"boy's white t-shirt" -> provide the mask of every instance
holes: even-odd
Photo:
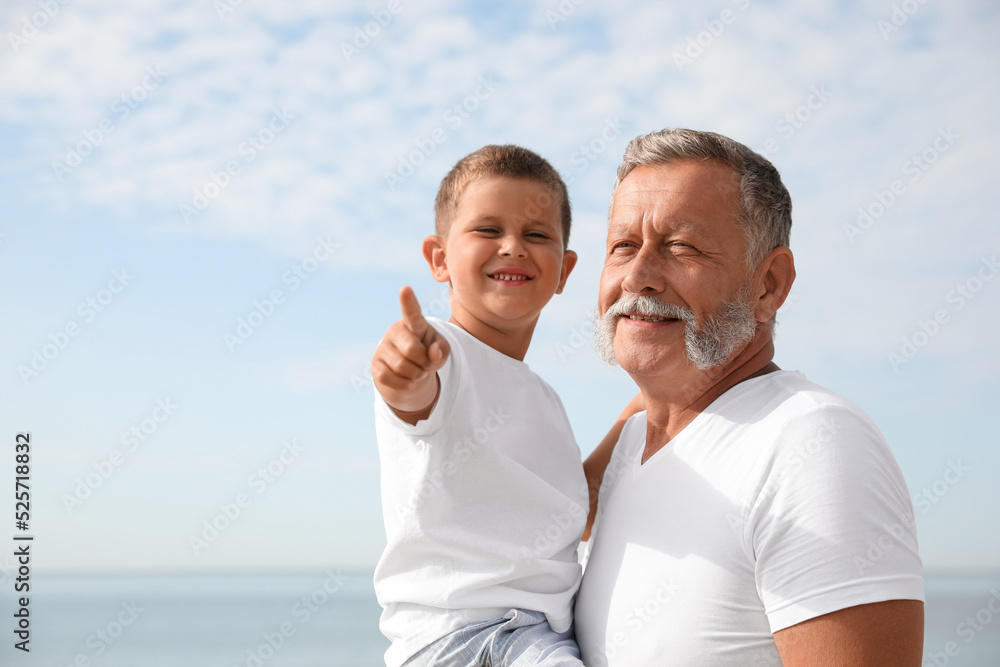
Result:
[[[645,463],[640,463],[646,440],[646,413],[638,413],[626,424],[606,470],[584,578],[576,604],[576,634],[585,664],[595,667],[659,664],[698,665],[781,665],[772,634],[802,621],[853,606],[895,599],[923,600],[923,586],[911,500],[897,463],[875,424],[856,405],[792,372],[780,371],[743,382],[726,392]]]
[[[587,517],[588,493],[579,451],[564,409],[556,392],[524,363],[496,351],[455,325],[430,317],[427,321],[446,337],[452,350],[440,372],[440,396],[429,418],[411,426],[397,418],[376,391],[376,429],[381,465],[381,488],[387,545],[375,571],[375,590],[383,611],[379,628],[393,643],[386,655],[387,666],[394,667],[431,642],[460,627],[501,617],[512,608],[542,611],[555,631],[565,632],[572,623],[572,601],[582,575],[576,551]]]

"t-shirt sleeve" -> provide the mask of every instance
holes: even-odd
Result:
[[[854,606],[895,599],[923,599],[923,585],[912,504],[900,470],[881,433],[868,417],[846,406],[820,406],[787,422],[779,434],[769,470],[747,513],[749,532],[747,539],[753,552],[757,588],[773,632],[818,616]]]
[[[428,322],[438,330],[449,342],[450,353],[438,374],[441,385],[437,401],[431,413],[426,420],[422,420],[412,425],[400,419],[388,405],[376,389],[375,394],[375,414],[377,419],[408,436],[418,438],[432,435],[442,428],[450,417],[459,386],[461,370],[463,365],[463,356],[459,340],[448,330],[446,324],[438,320],[428,317]]]

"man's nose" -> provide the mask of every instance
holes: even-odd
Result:
[[[663,260],[655,250],[650,249],[648,245],[644,245],[628,264],[627,271],[622,283],[622,288],[629,293],[640,295],[658,293],[662,292],[665,286]]]

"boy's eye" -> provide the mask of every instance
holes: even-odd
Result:
[[[480,227],[475,230],[477,233],[488,234],[495,234],[500,233],[498,229],[494,227],[490,227]]]
[[[530,231],[525,235],[530,238],[541,239],[546,239],[549,237],[546,233],[538,231]]]

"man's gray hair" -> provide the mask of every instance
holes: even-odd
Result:
[[[740,219],[736,222],[742,229],[748,242],[747,265],[753,271],[774,248],[789,245],[791,225],[791,198],[773,164],[744,145],[717,133],[678,128],[661,130],[637,137],[629,143],[619,166],[612,196],[612,201],[619,185],[632,170],[639,166],[663,164],[681,160],[715,160],[731,167],[734,171],[732,181],[717,185],[723,194],[727,190],[739,193]]]

